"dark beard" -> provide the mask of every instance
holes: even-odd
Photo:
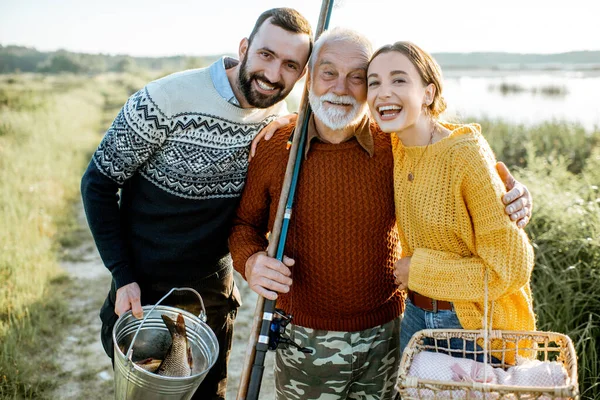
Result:
[[[241,63],[238,78],[238,84],[246,100],[252,107],[261,108],[268,108],[284,99],[288,95],[291,90],[285,91],[285,88],[283,84],[279,82],[275,83],[270,82],[263,74],[256,73],[248,74],[246,62],[247,58],[245,58]],[[252,81],[258,79],[269,83],[280,91],[270,96],[256,91],[252,86]]]

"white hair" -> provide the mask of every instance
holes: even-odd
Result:
[[[353,44],[357,46],[363,54],[367,62],[369,61],[373,53],[371,42],[362,34],[351,29],[341,27],[337,27],[330,30],[324,31],[314,44],[311,56],[309,60],[309,72],[312,74],[317,59],[321,50],[325,44],[338,43],[344,43]]]

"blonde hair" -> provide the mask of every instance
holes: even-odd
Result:
[[[394,51],[398,52],[406,56],[416,68],[425,87],[432,83],[435,87],[435,93],[432,103],[425,108],[426,112],[434,119],[438,119],[439,115],[446,110],[446,103],[442,95],[443,83],[442,71],[439,65],[431,55],[413,43],[406,41],[400,41],[393,44],[384,46],[377,50],[371,58],[371,63],[378,55]]]

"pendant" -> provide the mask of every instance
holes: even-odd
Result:
[[[412,172],[409,172],[408,175],[408,181],[411,182],[414,180],[414,176]]]

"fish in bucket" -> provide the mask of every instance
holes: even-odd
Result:
[[[198,292],[190,288],[173,288],[153,306],[143,306],[144,318],[138,321],[129,310],[119,318],[113,329],[114,355],[115,400],[186,400],[190,399],[216,361],[219,351],[217,339],[214,333],[206,323],[206,311],[201,297]],[[190,291],[198,296],[202,310],[198,316],[178,308],[159,304],[174,291]]]

